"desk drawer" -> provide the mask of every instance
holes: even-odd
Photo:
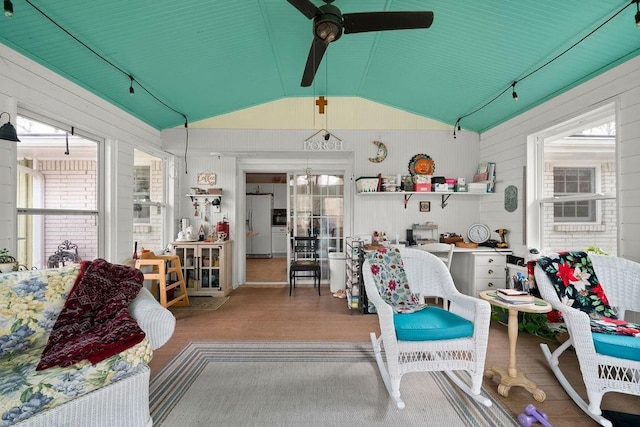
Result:
[[[500,288],[504,288],[504,278],[495,279],[493,278],[476,278],[476,294],[484,290],[494,290]]]

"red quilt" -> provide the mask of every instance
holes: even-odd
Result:
[[[139,270],[129,266],[112,264],[103,259],[82,262],[80,273],[53,328],[37,369],[41,370],[57,365],[65,367],[86,359],[95,364],[118,353],[142,341],[145,335],[134,318],[129,313],[128,306],[138,294],[142,286],[144,278]]]

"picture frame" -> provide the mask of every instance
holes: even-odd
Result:
[[[203,173],[198,173],[197,176],[197,184],[200,185],[208,185],[212,186],[216,184],[216,174],[214,173],[209,172],[205,172]]]
[[[431,202],[427,201],[420,201],[419,204],[419,208],[420,212],[430,212],[430,206]]]

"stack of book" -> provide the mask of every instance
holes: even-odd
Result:
[[[502,302],[509,304],[513,304],[520,305],[527,304],[531,305],[536,303],[533,295],[531,295],[527,292],[521,291],[514,289],[498,289],[496,295],[496,299]]]

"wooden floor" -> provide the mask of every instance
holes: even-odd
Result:
[[[246,258],[246,283],[288,283],[287,270],[287,256],[283,257],[261,258]]]
[[[155,351],[151,364],[152,378],[164,366],[188,343],[194,341],[304,341],[367,342],[371,331],[379,332],[376,314],[364,315],[348,309],[345,300],[333,297],[328,287],[323,287],[321,296],[317,296],[317,290],[311,287],[298,286],[290,298],[288,286],[254,286],[244,285],[233,291],[228,301],[217,311],[173,310],[177,320],[176,330],[171,340],[163,347]],[[539,409],[546,412],[553,427],[597,425],[578,408],[563,390],[547,366],[539,346],[540,338],[526,334],[521,334],[518,341],[518,367],[547,394],[547,399],[544,403],[535,402],[529,393],[519,387],[512,388],[508,398],[497,395],[497,378],[484,380],[484,387],[516,415],[522,412],[526,405],[532,403]],[[508,342],[506,326],[492,322],[486,366],[508,366]],[[630,413],[640,414],[640,398],[608,392],[603,401],[603,408]],[[574,385],[582,383],[573,352],[566,352],[561,361],[565,374]],[[582,385],[578,390],[583,393]]]

